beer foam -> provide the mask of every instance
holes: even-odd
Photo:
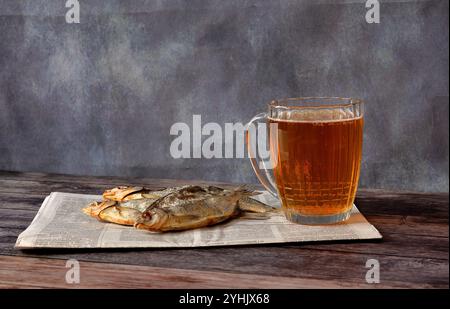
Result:
[[[278,111],[278,115],[272,116],[268,118],[275,121],[296,122],[325,122],[348,121],[358,119],[362,117],[361,115],[355,116],[355,113],[351,110],[347,108],[346,109],[326,108],[302,108],[300,109],[293,109]]]

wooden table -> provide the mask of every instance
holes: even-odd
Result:
[[[384,237],[382,241],[353,241],[254,246],[220,247],[195,249],[99,250],[34,250],[20,251],[13,248],[17,236],[30,224],[46,195],[53,191],[81,193],[100,194],[104,189],[119,185],[142,184],[154,189],[186,183],[202,183],[193,181],[69,176],[32,173],[0,172],[0,287],[115,288],[323,288],[392,288],[449,288],[448,193],[436,194],[401,192],[390,192],[379,190],[359,190],[356,204],[369,221],[377,227]],[[65,280],[67,259],[77,259],[80,263],[80,284],[67,284]],[[365,266],[367,259],[377,259],[380,264],[380,284],[367,284],[365,278],[367,270]]]

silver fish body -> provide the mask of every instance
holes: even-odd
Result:
[[[138,220],[135,225],[136,228],[159,232],[172,231],[190,229],[213,225],[237,216],[241,213],[238,202],[241,197],[246,193],[240,190],[231,191],[225,190],[220,191],[208,188],[204,188],[197,186],[191,186],[172,193],[159,199],[146,210]]]

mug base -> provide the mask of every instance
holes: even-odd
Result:
[[[285,217],[291,222],[300,224],[309,225],[333,224],[345,221],[350,218],[352,209],[351,207],[349,210],[345,212],[340,214],[330,215],[320,215],[316,216],[312,215],[304,215],[285,209],[284,210]]]

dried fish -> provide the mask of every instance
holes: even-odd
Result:
[[[99,203],[93,202],[83,209],[85,213],[100,220],[125,225],[133,225],[137,228],[160,232],[197,228],[215,224],[239,216],[252,219],[266,219],[268,212],[276,211],[275,209],[251,198],[254,193],[243,188],[228,190],[213,186],[184,186],[170,188],[159,191],[153,191],[143,187],[119,187],[106,191],[103,195],[104,201]]]
[[[159,232],[190,229],[216,224],[239,215],[240,211],[238,202],[241,197],[247,193],[240,189],[231,191],[225,190],[221,191],[197,186],[190,186],[169,194],[155,201],[142,215],[135,224],[135,228]]]

